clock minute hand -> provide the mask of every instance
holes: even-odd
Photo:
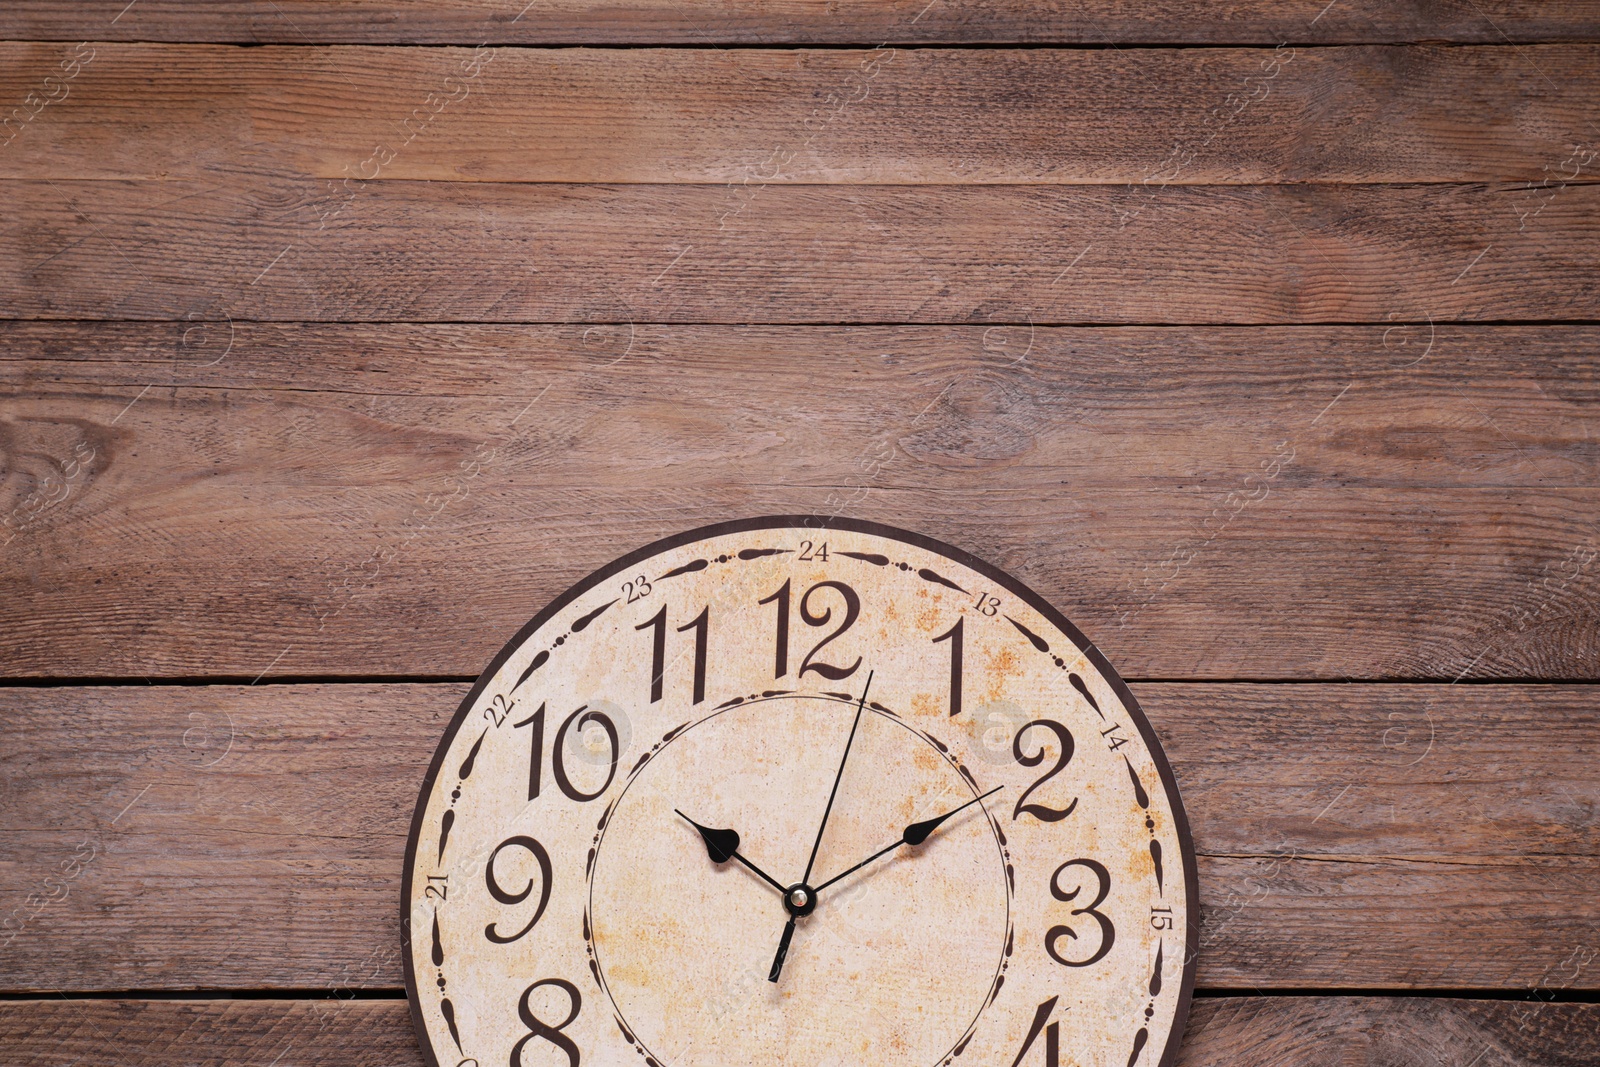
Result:
[[[933,818],[906,826],[900,839],[816,887],[818,893],[874,861],[904,845],[916,846],[921,844],[945,821],[966,808],[981,801],[1004,787],[998,786],[972,799],[953,809]]]
[[[737,860],[781,893],[786,892],[785,888],[773,878],[750,861],[738,851],[740,840],[738,833],[731,829],[714,829],[699,824],[679,810],[673,810],[697,830],[705,843],[709,857],[715,863],[720,865],[731,859]]]

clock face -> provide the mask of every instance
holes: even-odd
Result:
[[[658,542],[593,574],[542,612],[498,655],[463,703],[433,759],[410,831],[403,896],[408,991],[423,1050],[436,1067],[843,1065],[1164,1065],[1174,1061],[1194,979],[1196,896],[1193,851],[1172,776],[1149,725],[1110,666],[1066,620],[1020,583],[961,551],[920,536],[849,520],[795,517],[730,522]]]

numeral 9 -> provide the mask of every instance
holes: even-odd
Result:
[[[485,864],[485,880],[488,890],[495,900],[506,905],[516,905],[528,898],[533,888],[532,878],[520,892],[510,893],[499,884],[495,872],[495,862],[502,850],[513,847],[522,848],[532,855],[539,866],[541,891],[538,905],[527,925],[515,934],[505,935],[498,933],[494,923],[485,927],[485,937],[495,944],[506,944],[519,940],[535,926],[543,915],[551,895],[552,867],[549,855],[542,845],[534,838],[518,835],[509,838],[496,847]]]

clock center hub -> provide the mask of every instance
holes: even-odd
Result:
[[[804,884],[797,883],[789,888],[785,893],[784,902],[786,909],[790,915],[798,918],[811,914],[816,905],[817,897],[815,890]]]

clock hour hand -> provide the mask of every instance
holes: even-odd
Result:
[[[900,839],[816,887],[814,891],[819,892],[903,845],[917,846],[921,844],[945,821],[961,811],[1000,790],[1004,786],[998,786],[941,815],[906,826]]]
[[[773,878],[739,853],[740,836],[733,829],[715,829],[704,826],[691,819],[680,810],[673,810],[696,829],[705,843],[709,857],[716,864],[723,864],[732,858],[737,860],[781,893],[787,890]]]

